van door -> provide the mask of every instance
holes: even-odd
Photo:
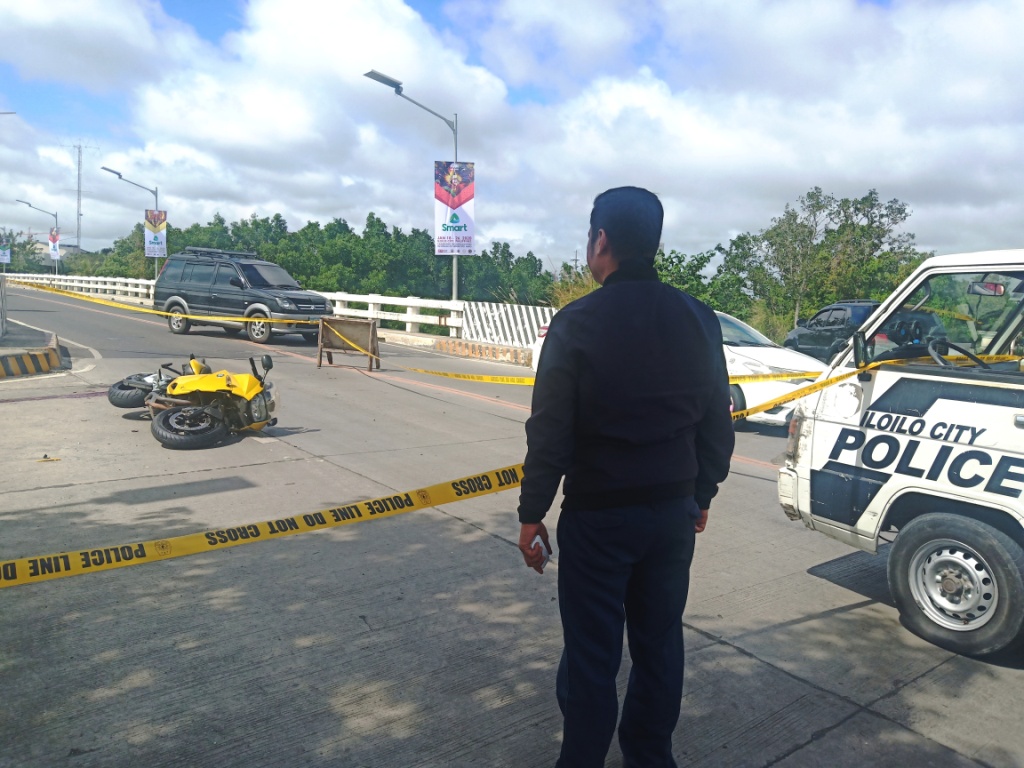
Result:
[[[248,303],[245,291],[240,285],[231,285],[231,279],[239,283],[243,280],[235,265],[230,263],[218,263],[211,290],[209,310],[211,315],[237,317],[243,317]]]
[[[190,265],[186,265],[181,284],[181,292],[189,305],[190,313],[194,315],[210,315],[210,301],[211,285],[214,274],[215,264],[205,262],[195,262]]]

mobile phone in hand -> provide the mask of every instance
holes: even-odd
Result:
[[[531,541],[530,548],[533,549],[535,545],[539,545],[544,556],[544,560],[540,565],[542,568],[550,562],[552,553],[545,544],[540,534],[537,534],[533,540]]]

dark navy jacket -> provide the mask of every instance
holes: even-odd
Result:
[[[543,346],[532,400],[532,414],[526,424],[528,448],[520,494],[519,519],[525,523],[538,522],[546,515],[564,475],[564,509],[601,509],[691,495],[704,510],[728,473],[734,442],[729,390],[720,325],[713,310],[684,292],[659,282],[653,268],[630,265],[609,275],[602,288],[565,306],[552,319]]]

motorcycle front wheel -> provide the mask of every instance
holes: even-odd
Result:
[[[227,425],[200,408],[189,406],[183,406],[160,411],[154,416],[151,426],[151,430],[155,438],[166,447],[173,449],[196,449],[210,447],[221,441],[229,432]]]

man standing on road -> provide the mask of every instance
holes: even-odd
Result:
[[[544,552],[531,544],[537,535],[548,542],[544,519],[564,475],[564,499],[558,526],[558,591],[564,643],[555,689],[563,717],[563,741],[557,767],[603,767],[618,717],[616,678],[622,656],[623,625],[627,630],[632,666],[617,734],[626,767],[675,766],[671,740],[681,707],[684,661],[682,623],[695,537],[705,527],[711,499],[727,475],[734,442],[729,393],[720,326],[714,312],[696,299],[659,281],[654,263],[662,231],[663,209],[656,195],[642,188],[623,187],[605,191],[594,200],[587,246],[587,266],[602,288],[567,305],[554,316],[545,339],[526,428],[528,447],[518,512],[521,525],[519,546],[527,565],[542,573]]]

